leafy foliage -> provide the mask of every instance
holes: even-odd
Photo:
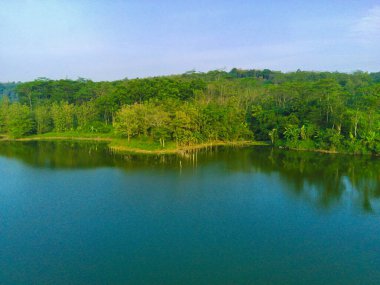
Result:
[[[286,73],[268,70],[244,70],[235,68],[230,71],[216,70],[205,73],[190,71],[180,75],[106,82],[95,82],[86,79],[70,80],[53,80],[41,78],[31,82],[0,85],[0,90],[3,94],[0,103],[0,132],[18,136],[36,133],[41,134],[52,131],[61,132],[112,132],[128,139],[139,137],[155,141],[165,148],[165,141],[186,145],[215,140],[229,140],[252,139],[270,141],[273,145],[305,149],[320,149],[356,153],[368,153],[379,154],[380,146],[380,81],[379,73],[367,73],[359,71],[351,74],[334,72],[313,72],[301,71]]]

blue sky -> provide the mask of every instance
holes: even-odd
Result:
[[[38,77],[47,77],[52,79],[81,77],[97,80],[110,80],[180,73],[190,70],[205,71],[216,69],[228,70],[233,67],[261,69],[265,68],[284,71],[301,70],[321,70],[350,72],[355,70],[380,71],[380,1],[327,0],[311,1],[211,1],[127,0],[123,1],[39,0],[0,0],[0,82],[33,80]]]

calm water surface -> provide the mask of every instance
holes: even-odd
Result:
[[[136,156],[111,154],[103,144],[64,142],[4,143],[0,143],[0,284],[380,284],[380,158],[363,157],[282,151],[264,147],[253,147],[241,149],[221,148],[178,156]]]

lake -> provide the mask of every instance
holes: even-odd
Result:
[[[380,284],[380,159],[363,156],[352,156],[290,151],[261,147],[232,148],[222,147],[179,155],[161,156],[120,155],[112,153],[103,143],[53,142],[0,142],[0,284]]]

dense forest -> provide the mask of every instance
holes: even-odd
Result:
[[[32,82],[0,84],[0,133],[11,138],[16,138],[35,134],[75,132],[82,133],[103,133],[113,137],[123,137],[127,140],[141,139],[159,142],[163,148],[168,140],[181,145],[190,145],[213,141],[229,141],[248,140],[267,141],[277,146],[299,149],[313,149],[355,153],[380,154],[380,73],[355,72],[350,74],[334,72],[314,72],[300,71],[285,73],[268,70],[243,70],[235,68],[228,72],[217,70],[204,73],[192,71],[177,75],[138,79],[128,79],[110,82],[95,82],[81,78],[77,80],[50,80],[46,78],[40,78]]]
[[[0,81],[0,100],[3,96],[7,96],[10,100],[14,101],[17,100],[16,89],[16,87],[18,83],[13,82],[7,83],[1,83]]]

